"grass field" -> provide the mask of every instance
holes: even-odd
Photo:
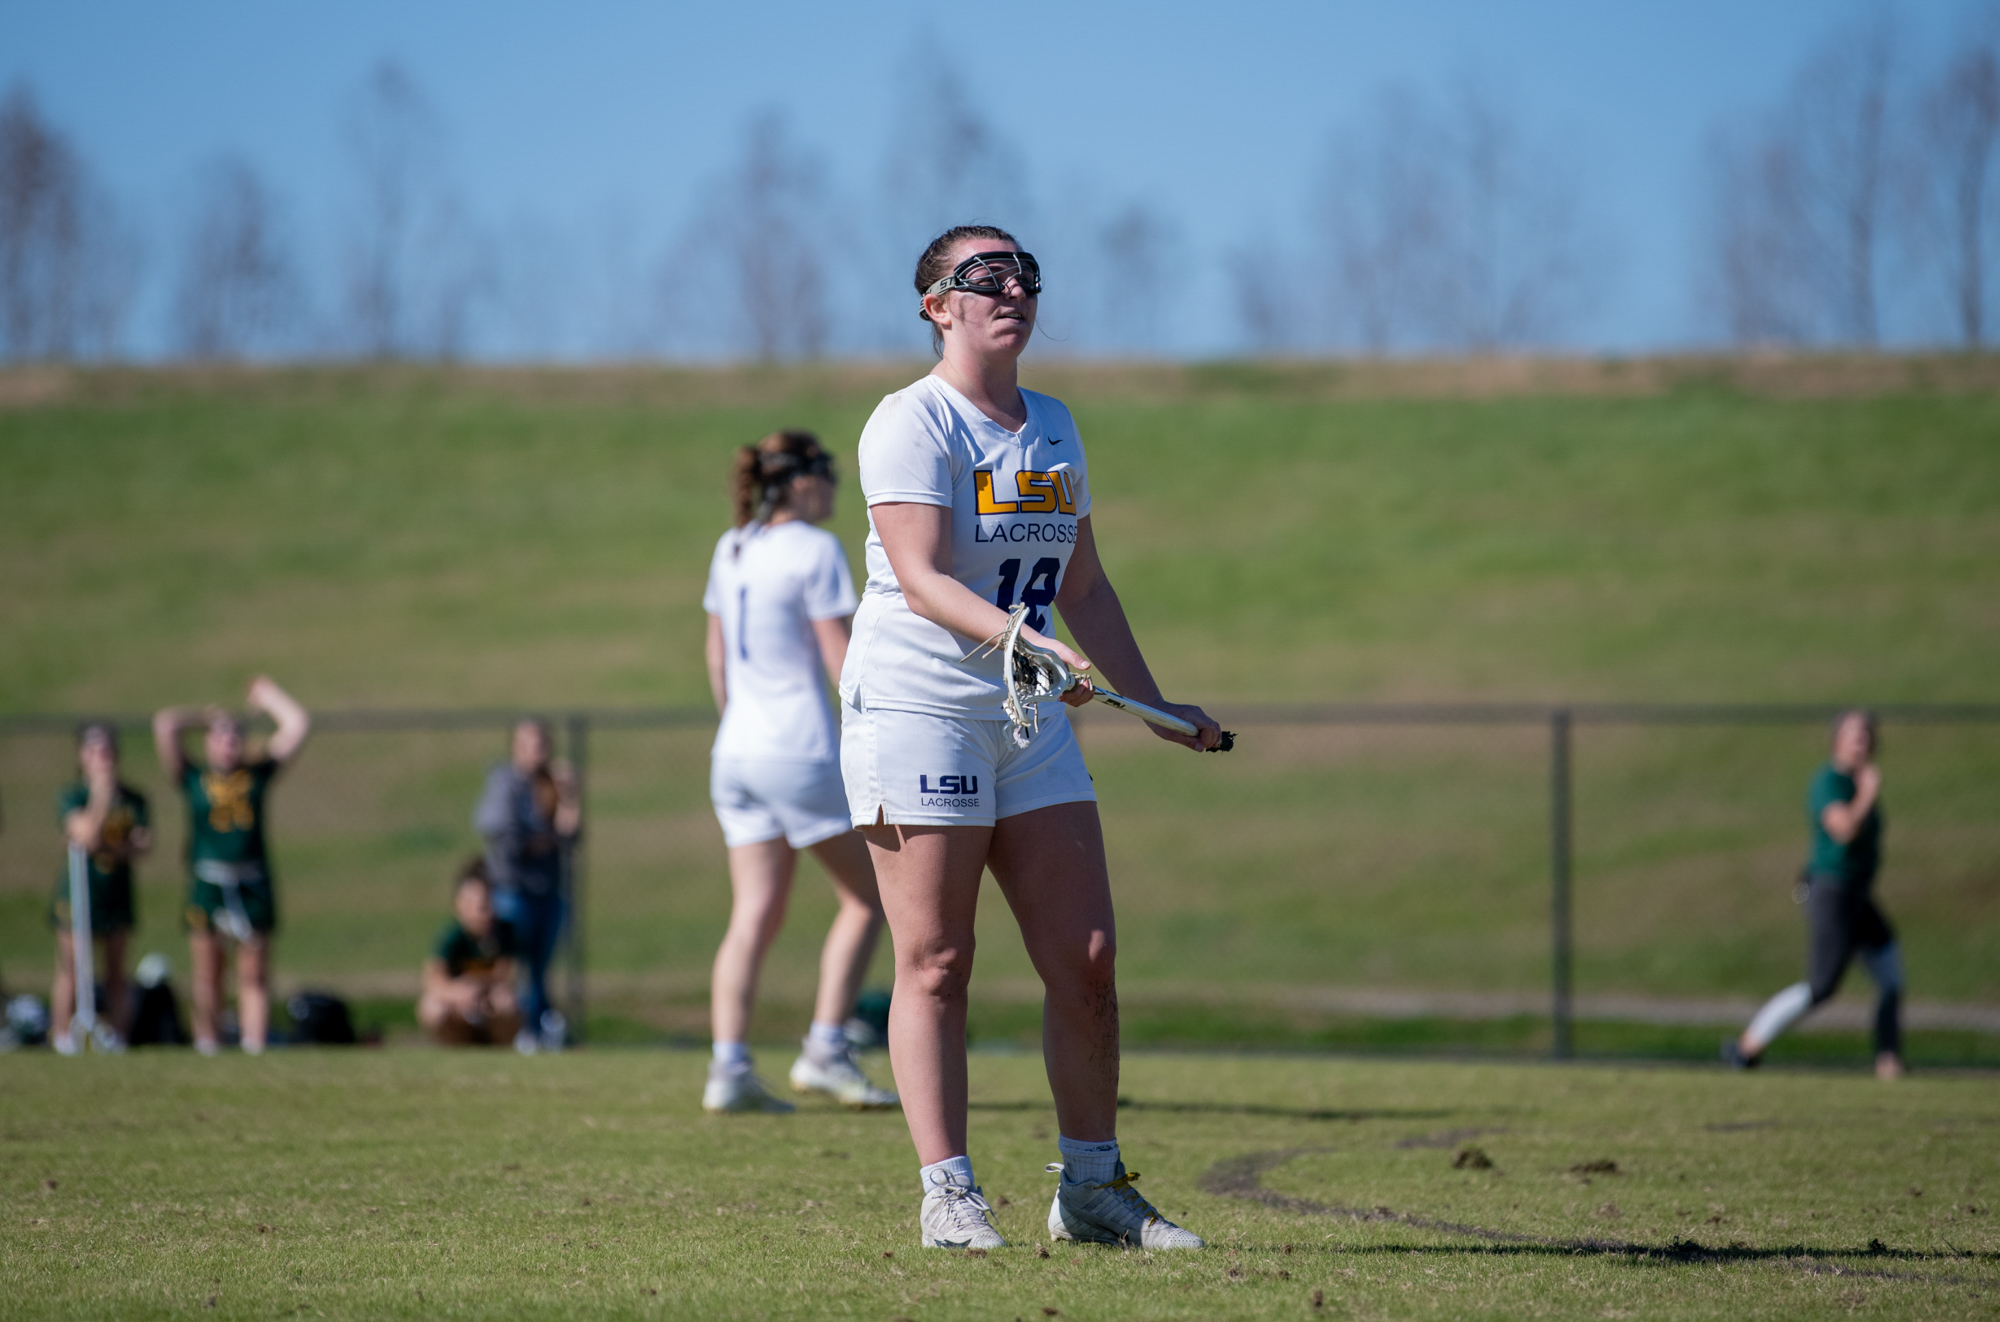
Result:
[[[1227,715],[1232,702],[1396,699],[1991,700],[2000,633],[2000,403],[1992,361],[1589,366],[1490,385],[1481,368],[1374,378],[1357,368],[1036,369],[1029,377],[1071,400],[1090,446],[1099,533],[1111,572],[1168,687]],[[873,401],[916,369],[854,367],[764,373],[344,371],[0,375],[0,711],[143,710],[166,701],[232,699],[252,672],[275,672],[314,706],[702,704],[699,597],[729,448],[780,424],[818,427],[845,459]],[[1310,986],[1520,992],[1546,983],[1546,743],[1543,731],[1254,729],[1229,760],[1176,757],[1132,730],[1101,722],[1085,731],[1119,886],[1127,1005],[1158,1020],[1161,1041],[1255,1040],[1347,1045],[1339,1022],[1265,1011],[1274,989]],[[1582,730],[1577,747],[1578,991],[1753,997],[1797,976],[1803,939],[1788,887],[1800,859],[1803,782],[1822,753],[1818,730]],[[279,977],[379,998],[409,992],[497,734],[322,735],[274,798],[283,909]],[[727,912],[720,841],[705,800],[705,731],[598,733],[593,744],[589,945],[600,1005],[656,1033],[699,1032],[706,963]],[[1891,729],[1885,755],[1891,825],[1882,894],[1903,931],[1916,999],[2000,1004],[2000,728]],[[63,737],[0,738],[0,965],[12,986],[45,978],[51,952],[39,918],[59,852],[47,815],[69,757]],[[140,740],[128,760],[167,820],[143,883],[141,948],[178,952],[179,825]],[[764,1037],[795,1034],[827,898],[810,875],[774,965]],[[981,975],[1002,1037],[1034,1000],[1026,962],[997,901],[982,932]],[[835,525],[857,557],[863,519],[850,484]],[[1936,1060],[1985,1060],[1986,1046],[1938,1045]],[[1525,1042],[1539,1029],[1490,1026],[1485,1041]]]
[[[0,1099],[0,1313],[30,1318],[573,1316],[914,1319],[1447,1317],[1962,1318],[2000,1316],[2000,1109],[1989,1077],[1914,1076],[1898,1087],[1802,1070],[1735,1077],[1715,1071],[1151,1055],[1127,1060],[1121,1128],[1129,1162],[1162,1210],[1203,1233],[1211,1249],[1174,1256],[1050,1244],[1045,1230],[1054,1119],[1035,1057],[975,1056],[972,1156],[1012,1247],[981,1258],[917,1247],[914,1168],[901,1118],[810,1105],[791,1118],[703,1118],[695,1107],[703,1061],[697,1053],[602,1051],[528,1060],[501,1053],[288,1051],[256,1060],[151,1052],[123,1058],[10,1058]]]

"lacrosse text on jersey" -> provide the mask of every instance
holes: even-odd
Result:
[[[970,808],[980,806],[981,801],[978,795],[979,779],[976,775],[956,774],[939,775],[934,786],[930,776],[919,774],[919,805],[928,808]]]
[[[894,503],[938,506],[948,510],[952,577],[1000,609],[1029,606],[1028,627],[1040,632],[1054,628],[1053,607],[1082,519],[1091,513],[1087,461],[1074,421],[1061,401],[1024,389],[1025,423],[1016,431],[995,423],[939,377],[929,376],[882,400],[862,433],[859,458],[860,481],[871,512],[867,556],[868,575],[840,688],[844,699],[860,708],[878,707],[991,720],[1005,719],[1000,657],[980,654],[983,640],[962,638],[910,610],[874,526],[874,507]]]

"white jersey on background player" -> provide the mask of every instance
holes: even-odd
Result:
[[[842,547],[834,534],[813,526],[833,511],[834,478],[830,459],[810,432],[779,432],[737,452],[732,479],[737,525],[717,543],[703,600],[708,619],[705,660],[721,720],[711,756],[711,797],[728,849],[732,896],[731,920],[714,965],[710,992],[714,1055],[702,1102],[708,1111],[791,1111],[753,1074],[746,1038],[763,960],[782,923],[800,849],[811,849],[834,883],[840,907],[823,949],[812,1026],[789,1076],[796,1091],[824,1093],[861,1108],[894,1106],[896,1095],[874,1086],[860,1070],[845,1032],[882,923],[879,894],[866,848],[851,828],[838,762],[838,736],[827,699],[828,669],[841,666],[857,601]]]

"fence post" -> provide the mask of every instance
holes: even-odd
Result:
[[[1551,870],[1552,1055],[1561,1060],[1573,1056],[1571,974],[1572,958],[1571,929],[1571,711],[1559,707],[1550,713]]]
[[[579,806],[584,808],[582,829],[569,852],[569,911],[565,934],[570,1031],[575,1041],[585,1041],[587,1009],[586,984],[587,943],[585,934],[587,881],[587,845],[591,823],[587,809],[588,787],[589,726],[587,716],[573,712],[567,719],[568,754],[576,781]]]

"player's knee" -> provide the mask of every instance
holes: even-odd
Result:
[[[971,974],[974,951],[970,942],[962,946],[940,947],[916,954],[906,972],[917,994],[935,1000],[960,1000],[965,997]]]
[[[1898,943],[1891,942],[1875,950],[1864,953],[1863,958],[1867,970],[1883,995],[1900,995],[1904,988],[1904,974]]]

